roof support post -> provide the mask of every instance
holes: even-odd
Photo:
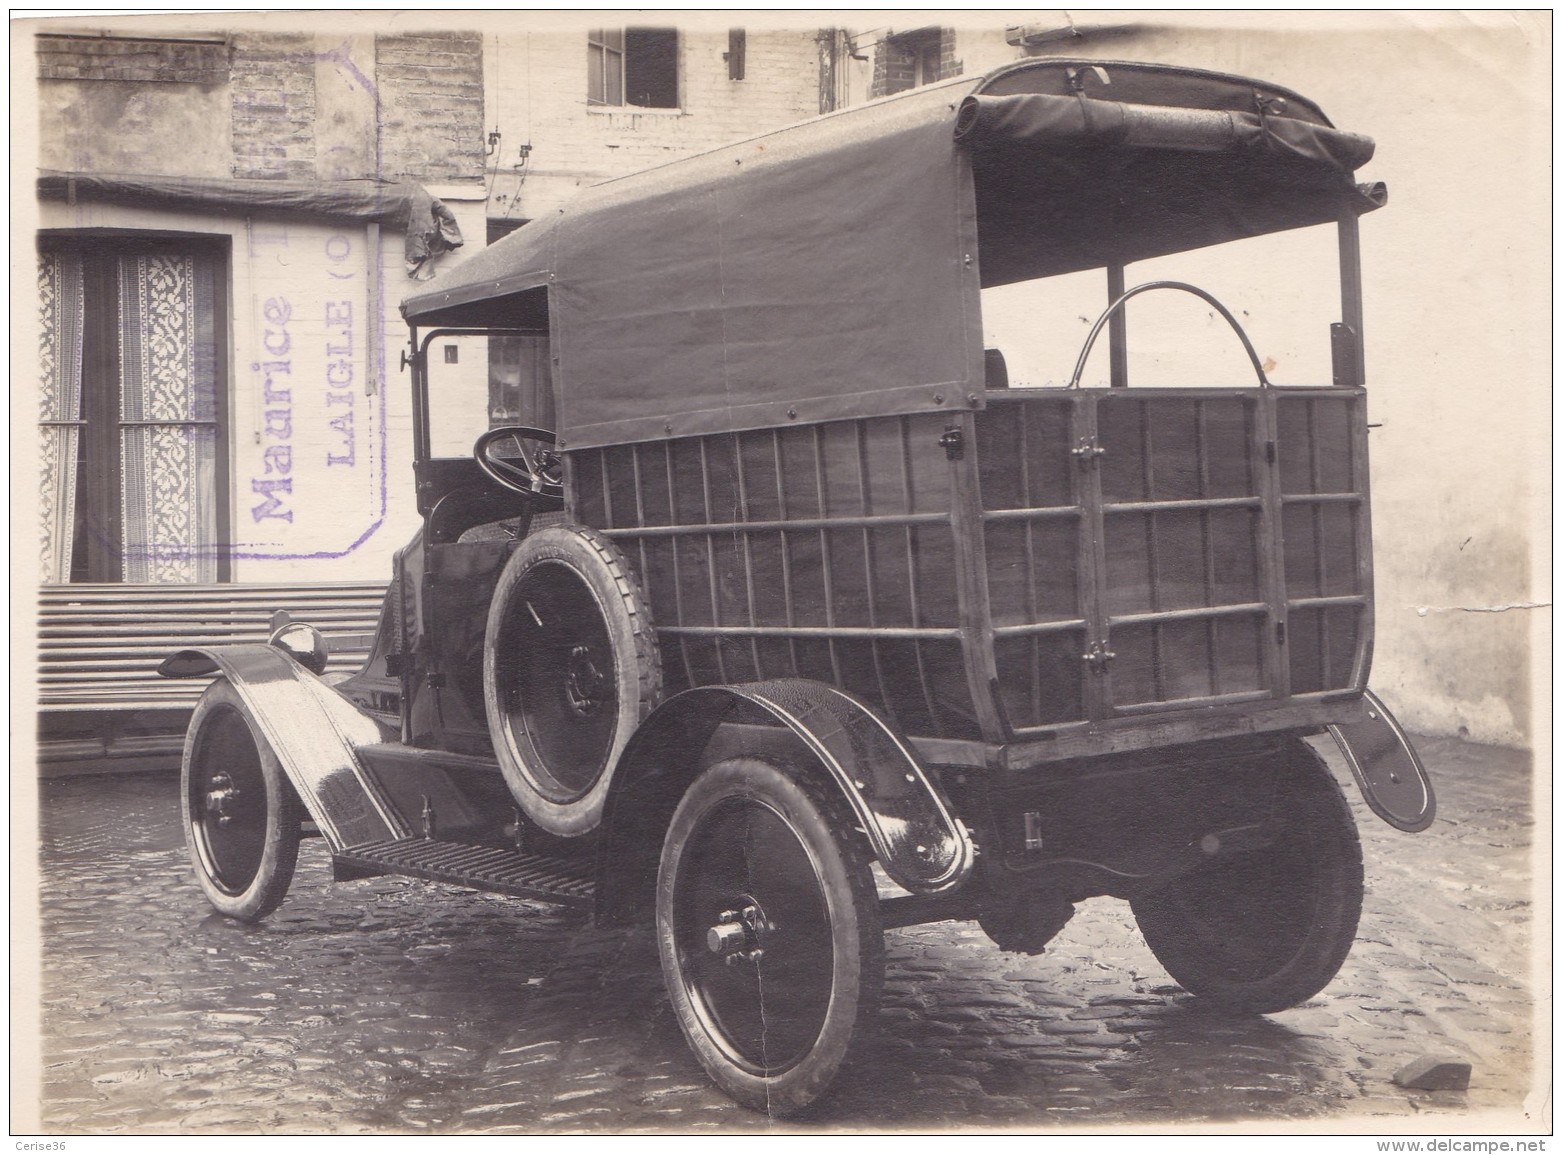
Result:
[[[1347,211],[1340,216],[1338,229],[1342,320],[1349,332],[1350,349],[1348,355],[1348,380],[1335,382],[1344,385],[1360,386],[1365,384],[1363,329],[1363,298],[1359,228],[1359,217],[1354,213]]]
[[[1110,386],[1114,388],[1124,388],[1128,385],[1127,360],[1126,311],[1118,308],[1110,317],[1108,330],[1109,344]],[[1120,299],[1125,292],[1125,267],[1121,262],[1107,265],[1107,288],[1108,306]]]

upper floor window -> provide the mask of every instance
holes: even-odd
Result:
[[[940,65],[941,39],[936,31],[910,40],[906,47],[912,57],[913,67],[913,83],[917,86],[925,85],[940,79]]]
[[[902,91],[960,74],[961,66],[950,58],[954,48],[954,30],[934,27],[888,36],[880,43],[876,61],[872,95],[880,96]]]
[[[675,29],[625,28],[592,30],[588,34],[588,104],[595,106],[629,106],[653,108],[678,108],[678,38]]]

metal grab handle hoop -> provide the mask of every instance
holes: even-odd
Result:
[[[1151,290],[1172,289],[1183,291],[1199,297],[1218,311],[1235,332],[1250,360],[1261,388],[1271,387],[1251,341],[1229,310],[1211,294],[1188,283],[1172,281],[1156,281],[1142,284],[1128,290],[1111,303],[1092,327],[1077,361],[1068,388],[1077,389],[1089,356],[1102,329],[1113,315],[1124,307],[1131,298]]]

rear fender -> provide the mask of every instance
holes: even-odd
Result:
[[[364,843],[409,837],[411,832],[365,772],[355,750],[387,740],[383,728],[276,646],[256,643],[183,650],[162,662],[158,672],[167,677],[198,677],[220,672],[234,687],[334,853]]]
[[[974,847],[963,825],[951,814],[941,792],[903,742],[861,700],[822,683],[796,678],[755,683],[697,688],[668,699],[640,726],[618,762],[603,817],[598,876],[598,917],[607,923],[626,921],[649,904],[664,832],[682,794],[709,760],[708,748],[726,753],[783,751],[819,763],[847,799],[887,876],[914,894],[947,894],[966,880],[974,859]]]
[[[1410,740],[1389,710],[1375,694],[1368,690],[1363,695],[1365,710],[1361,720],[1327,725],[1327,729],[1339,747],[1369,807],[1383,820],[1406,833],[1426,830],[1435,819],[1436,805],[1432,783]]]

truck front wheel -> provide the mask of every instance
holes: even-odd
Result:
[[[709,1075],[738,1102],[774,1117],[801,1111],[823,1093],[843,1063],[858,1029],[875,1015],[884,969],[882,925],[867,855],[848,812],[823,790],[758,757],[736,757],[706,769],[684,795],[666,833],[658,878],[656,920],[662,968],[673,1008],[686,1038]]]
[[[1297,739],[1288,746],[1276,802],[1276,818],[1283,830],[1269,845],[1213,858],[1209,863],[1133,900],[1131,906],[1148,946],[1173,978],[1202,1001],[1237,1012],[1270,1013],[1298,1005],[1322,990],[1341,968],[1355,938],[1363,896],[1363,870],[1359,840],[1352,814],[1337,783],[1312,749]]]
[[[221,678],[206,690],[193,713],[184,746],[181,777],[181,808],[183,824],[198,880],[212,906],[224,915],[247,921],[259,920],[277,907],[285,896],[294,874],[301,833],[302,807],[277,758],[232,685]]]

